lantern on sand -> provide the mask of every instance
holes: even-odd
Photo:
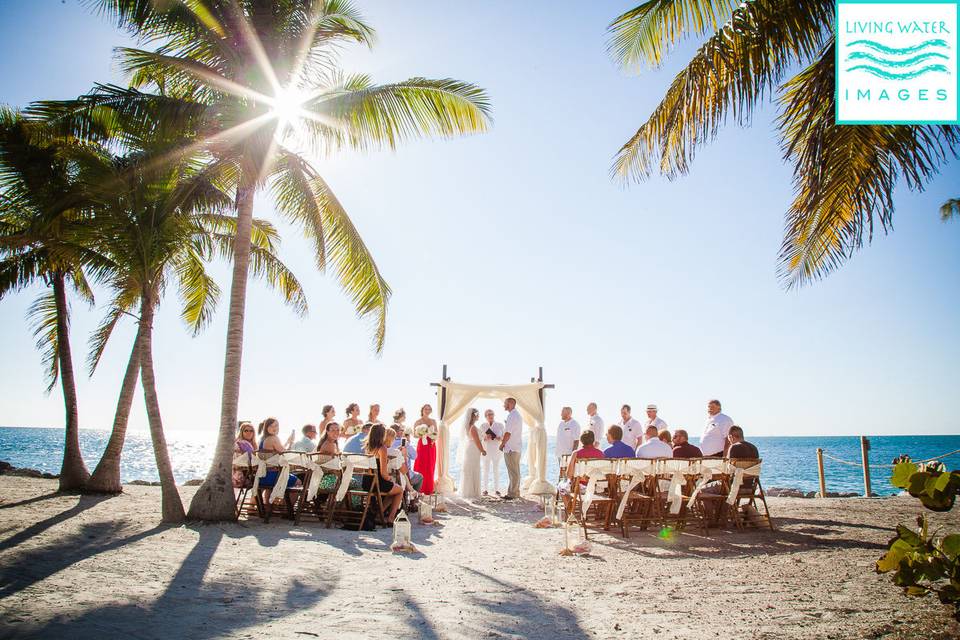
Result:
[[[420,500],[418,512],[421,524],[430,524],[434,522],[433,515],[432,517],[433,510],[432,506],[425,500]]]
[[[585,529],[582,527],[572,512],[567,519],[563,527],[563,548],[559,554],[567,556],[577,554],[585,554],[589,552],[589,542],[587,541]]]
[[[393,524],[393,543],[390,548],[394,551],[402,551],[411,552],[416,550],[411,540],[412,528],[410,521],[405,511],[400,510]]]

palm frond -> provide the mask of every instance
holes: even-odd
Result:
[[[195,251],[189,250],[178,253],[174,258],[173,265],[177,278],[179,293],[182,304],[181,317],[196,336],[212,320],[213,314],[221,292],[219,287],[206,271],[202,257]]]
[[[46,391],[48,394],[57,383],[59,376],[59,353],[58,314],[56,301],[52,287],[48,287],[27,309],[27,318],[36,340],[36,348],[41,352],[47,384]]]
[[[101,359],[107,344],[116,326],[124,315],[130,315],[130,311],[135,307],[138,301],[138,296],[134,293],[135,287],[115,287],[116,292],[106,315],[96,329],[91,335],[88,342],[87,366],[89,376],[93,375]]]
[[[657,171],[671,179],[686,173],[698,147],[714,139],[721,127],[731,118],[742,126],[749,123],[756,104],[765,97],[773,94],[792,65],[816,58],[831,32],[835,12],[833,0],[814,0],[799,4],[792,0],[754,0],[741,5],[726,24],[700,48],[685,69],[678,74],[649,118],[617,153],[611,174],[624,181],[641,181]]]
[[[956,217],[960,218],[960,198],[955,198],[947,200],[940,208],[941,220],[945,223],[952,218]]]
[[[713,32],[730,17],[733,11],[740,3],[734,0],[647,0],[647,1],[617,17],[608,27],[609,40],[608,51],[620,65],[626,68],[636,68],[646,64],[656,67],[660,66],[672,46],[688,35],[701,35],[708,32]]]

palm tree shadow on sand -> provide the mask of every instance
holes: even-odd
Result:
[[[312,608],[336,587],[336,579],[305,574],[268,593],[254,591],[251,586],[254,576],[232,575],[229,580],[205,580],[207,571],[225,533],[217,527],[201,527],[199,540],[185,558],[162,594],[154,601],[104,606],[84,612],[78,616],[62,615],[41,626],[16,629],[13,637],[36,638],[94,638],[117,637],[202,639],[219,637],[277,618],[283,612],[291,614]]]

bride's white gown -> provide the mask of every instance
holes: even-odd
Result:
[[[479,498],[481,494],[481,453],[470,437],[469,433],[464,435],[467,439],[461,470],[460,491],[461,498]]]

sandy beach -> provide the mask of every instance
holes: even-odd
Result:
[[[897,521],[911,521],[920,508],[911,498],[813,500],[784,498],[770,500],[778,531],[719,532],[708,538],[686,533],[668,541],[638,532],[626,541],[616,535],[593,535],[590,556],[570,558],[558,556],[561,531],[533,529],[539,506],[532,502],[455,503],[435,526],[413,525],[418,555],[397,555],[388,550],[392,530],[359,533],[276,520],[266,525],[256,520],[222,525],[159,526],[159,488],[128,485],[123,495],[111,498],[55,494],[55,481],[1,476],[0,485],[0,637],[73,638],[351,638],[385,636],[407,638],[495,637],[820,638],[956,638],[960,627],[936,601],[908,599],[872,569]],[[933,516],[941,524],[957,515]],[[194,489],[182,488],[186,500]]]

